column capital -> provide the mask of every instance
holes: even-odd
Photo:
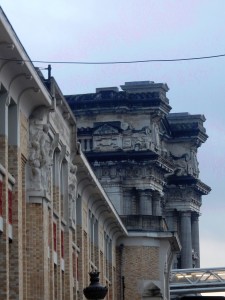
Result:
[[[192,220],[194,221],[198,221],[199,219],[200,214],[196,212],[193,212],[192,215]]]
[[[189,211],[184,211],[186,212],[181,212],[181,217],[191,217],[192,213]]]

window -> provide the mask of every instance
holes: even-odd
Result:
[[[105,272],[106,272],[105,274],[107,278],[107,279],[111,280],[112,274],[111,275],[112,258],[112,241],[106,233],[105,234],[104,240],[105,250],[104,248],[105,254],[105,261],[106,259],[105,264],[106,262],[105,269],[106,267]]]
[[[57,250],[57,227],[56,223],[53,223],[53,246],[55,253]]]
[[[73,272],[74,288],[74,289],[78,291],[79,288],[78,287],[79,276],[78,269],[78,254],[75,249],[73,249],[72,256]]]
[[[65,231],[61,230],[61,257],[64,258],[64,232]]]
[[[56,212],[59,213],[59,194],[58,196],[59,190],[59,153],[60,153],[58,148],[56,149],[55,149],[53,157],[53,169],[52,167],[53,175],[53,207]]]
[[[77,281],[79,281],[79,263],[78,256],[76,256],[76,266],[77,270],[76,268],[77,272],[76,273],[77,277]]]
[[[1,180],[0,182],[0,216],[2,216],[3,210],[3,185]]]
[[[89,211],[89,227],[90,245],[90,260],[93,265],[96,266],[96,259],[97,253],[95,247],[97,245],[98,241],[98,222],[94,215],[92,214],[90,210]]]
[[[66,201],[68,193],[68,165],[66,160],[64,159],[62,162],[61,166],[60,175],[60,203],[61,217],[64,218],[65,218],[65,214],[67,207],[67,201]]]
[[[73,251],[73,258],[72,256],[73,260],[73,278],[76,279],[77,277],[77,259],[75,251]]]
[[[53,223],[53,257],[54,263],[56,266],[58,262],[57,251],[57,224],[55,220]]]
[[[12,191],[10,190],[8,190],[8,220],[9,224],[12,224]]]

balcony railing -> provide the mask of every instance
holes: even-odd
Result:
[[[120,216],[124,224],[128,230],[143,231],[158,232],[167,231],[168,229],[165,219],[161,216],[143,215],[123,215],[121,216]]]

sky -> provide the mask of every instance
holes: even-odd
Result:
[[[101,0],[50,0],[46,1],[40,0],[27,1],[1,0],[1,5],[24,47],[32,60],[46,61],[46,63],[34,63],[37,67],[44,68],[48,65],[47,61],[81,61],[90,62],[123,61],[198,57],[225,54],[225,0],[115,0],[111,1]],[[212,188],[211,194],[203,197],[200,222],[201,267],[225,267],[225,116],[225,57],[218,58],[178,62],[162,62],[131,64],[97,65],[52,64],[52,73],[64,94],[91,93],[98,87],[120,86],[128,81],[134,81],[147,80],[167,83],[170,89],[167,95],[173,112],[188,112],[192,114],[204,114],[206,118],[205,126],[209,137],[199,150],[198,155],[200,171],[200,179]]]

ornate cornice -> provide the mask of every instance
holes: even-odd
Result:
[[[87,110],[94,112],[95,110],[101,112],[101,113],[107,110],[111,111],[116,109],[118,111],[126,109],[130,111],[139,109],[140,110],[146,110],[154,111],[158,109],[164,113],[162,114],[168,114],[171,109],[168,99],[166,97],[162,96],[160,92],[148,92],[132,93],[128,93],[125,91],[116,92],[114,91],[107,90],[105,91],[101,91],[97,93],[86,94],[76,95],[69,95],[65,97],[72,110],[74,111],[76,115],[80,115],[87,114]]]
[[[198,140],[199,141],[195,144],[198,146],[203,142],[207,141],[208,135],[206,134],[206,130],[203,125],[206,119],[205,119],[204,115],[191,115],[188,113],[171,113],[173,114],[168,114],[166,118],[167,118],[171,132],[173,138],[177,143],[177,139],[181,139],[194,138]]]
[[[191,187],[202,195],[207,195],[211,190],[211,188],[200,180],[194,177],[189,175],[185,176],[178,176],[172,175],[167,178],[168,185],[171,185],[183,187]]]

